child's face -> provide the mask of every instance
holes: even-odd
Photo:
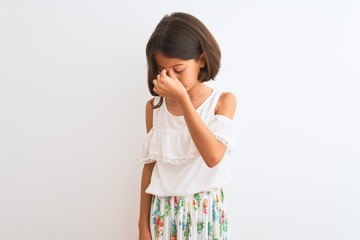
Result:
[[[154,57],[157,64],[158,70],[159,72],[164,69],[168,72],[172,68],[176,77],[183,85],[186,89],[188,91],[195,85],[199,83],[198,76],[199,76],[200,68],[204,68],[205,64],[202,60],[194,59],[186,60],[175,58],[170,58],[166,56],[160,52],[157,52]]]

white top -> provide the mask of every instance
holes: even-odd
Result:
[[[201,191],[216,190],[221,188],[231,182],[231,176],[228,165],[228,159],[235,141],[234,124],[232,120],[226,116],[222,115],[215,115],[214,110],[221,93],[213,91],[211,94],[196,110],[204,122],[219,141],[226,145],[227,149],[221,162],[213,168],[209,168],[205,163],[192,140],[183,116],[173,116],[167,109],[165,101],[159,108],[153,110],[153,126],[146,136],[143,146],[141,161],[145,163],[156,162],[153,171],[150,184],[146,190],[147,193],[159,196],[178,196],[194,194]],[[159,101],[159,97],[155,97],[155,103]]]

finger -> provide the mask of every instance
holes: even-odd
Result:
[[[170,68],[169,73],[169,77],[173,79],[177,79],[177,78],[174,72],[173,68]]]
[[[158,81],[159,80],[155,79],[153,81],[154,88],[158,86]]]
[[[162,77],[166,77],[167,76],[166,71],[166,69],[163,69],[160,73],[161,78]]]
[[[160,92],[157,82],[155,86],[154,84],[153,91],[159,95],[160,97]]]
[[[155,87],[154,86],[153,91],[158,94],[160,93],[157,92],[157,88]]]

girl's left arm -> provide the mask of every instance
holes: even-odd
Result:
[[[188,95],[182,95],[185,96],[178,101],[181,107],[183,115],[193,141],[198,150],[208,167],[212,168],[216,166],[222,159],[224,155],[226,150],[226,146],[224,144],[217,140],[213,133],[209,130],[196,111]],[[222,94],[219,100],[215,110],[215,114],[224,115],[232,119],[234,115],[236,107],[236,97],[231,92],[227,92]]]

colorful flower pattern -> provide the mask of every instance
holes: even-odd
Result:
[[[164,197],[154,196],[152,197],[150,223],[152,238],[154,240],[228,240],[228,222],[227,215],[224,208],[224,195],[222,190],[215,192],[209,192],[211,191],[202,192],[189,196],[170,196]]]

